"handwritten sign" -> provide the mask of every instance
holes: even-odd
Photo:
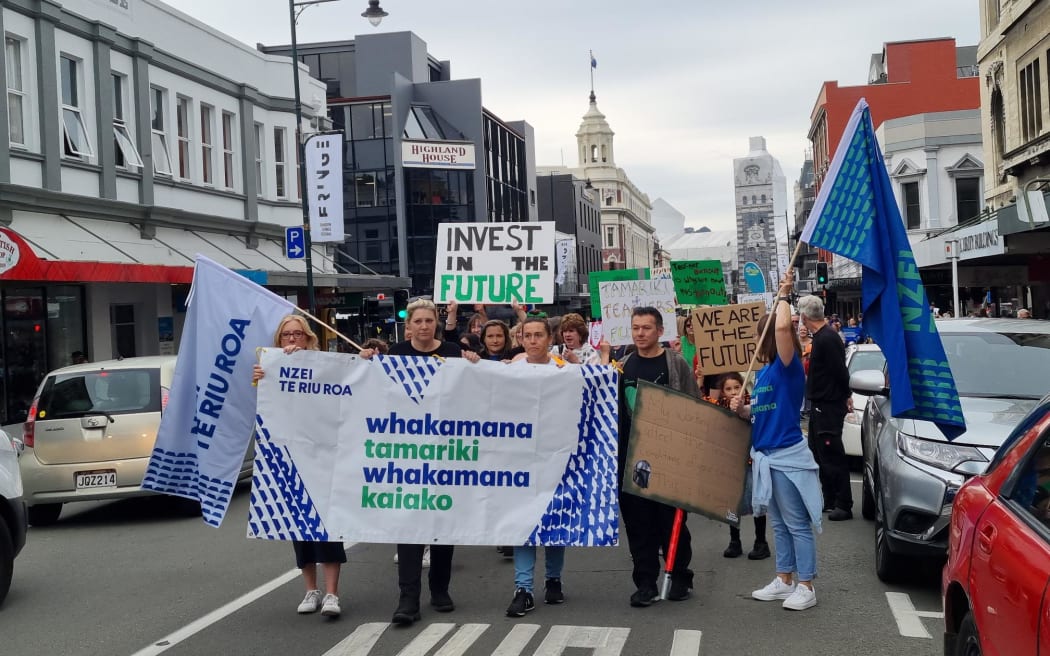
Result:
[[[553,222],[531,222],[527,223],[441,223],[438,227],[435,263],[435,302],[506,304],[516,301],[522,304],[537,304],[552,303],[554,299],[554,251],[555,231]]]
[[[725,305],[727,301],[724,277],[722,270],[721,262],[717,260],[691,260],[687,261],[671,261],[670,268],[679,305]]]
[[[588,275],[591,304],[591,318],[596,320],[601,318],[601,305],[599,297],[599,286],[601,282],[631,280],[646,280],[650,278],[650,269],[619,269],[604,271],[591,271]]]
[[[632,343],[631,332],[632,311],[638,307],[652,306],[659,310],[663,320],[664,332],[660,341],[670,341],[677,337],[677,323],[675,313],[675,299],[673,281],[669,278],[655,280],[630,280],[599,283],[599,292],[603,321],[603,330],[606,340],[613,346],[627,345]]]
[[[627,466],[623,474],[623,491],[695,512],[734,526],[739,524],[739,510],[744,484],[750,445],[750,425],[719,406],[639,379],[627,454]]]
[[[749,367],[750,361],[756,351],[758,337],[757,324],[766,311],[765,304],[760,302],[746,304],[698,308],[694,310],[692,320],[698,363],[705,375],[735,371],[745,371]]]

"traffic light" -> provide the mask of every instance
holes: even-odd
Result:
[[[394,292],[394,308],[396,320],[402,322],[406,321],[408,316],[407,309],[410,293],[408,289],[401,289]]]
[[[816,280],[817,284],[826,285],[828,282],[828,264],[825,262],[817,262],[817,275]]]

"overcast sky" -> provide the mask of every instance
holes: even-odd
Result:
[[[748,137],[762,134],[787,175],[789,197],[803,161],[810,114],[823,80],[838,80],[841,86],[865,84],[871,54],[880,51],[884,42],[936,37],[955,37],[959,46],[978,44],[978,3],[974,0],[748,0],[731,2],[607,0],[381,0],[388,14],[378,31],[413,31],[426,42],[431,55],[451,62],[453,79],[481,77],[484,106],[505,120],[524,119],[535,127],[537,163],[577,165],[575,133],[587,108],[590,86],[588,49],[599,62],[594,76],[598,105],[615,132],[615,161],[652,200],[662,197],[686,215],[687,225],[726,229],[735,226],[732,159],[748,154]],[[169,4],[250,45],[289,43],[288,5],[282,0],[166,0]],[[356,34],[376,31],[360,14],[367,6],[367,0],[340,0],[308,8],[299,21],[299,42],[351,39]]]

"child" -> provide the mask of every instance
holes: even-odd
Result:
[[[743,394],[745,403],[749,401],[748,396],[743,389],[743,378],[739,373],[731,372],[721,376],[717,384],[718,395],[717,399],[708,399],[728,409],[731,399]],[[759,560],[771,557],[766,537],[766,516],[754,516],[755,540],[753,549],[747,554],[748,560]],[[731,539],[729,545],[722,554],[727,558],[736,558],[743,554],[742,549],[740,529],[731,525],[730,530]],[[749,465],[746,473],[744,493],[738,513],[741,517],[752,514],[751,501],[751,469]]]

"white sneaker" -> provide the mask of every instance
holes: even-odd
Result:
[[[752,592],[752,597],[757,600],[766,601],[785,600],[792,596],[795,592],[797,587],[795,583],[788,584],[783,582],[778,575],[773,581],[761,589]]]
[[[337,617],[341,614],[341,610],[338,597],[333,594],[326,594],[324,597],[321,609],[321,615],[327,617]]]
[[[801,611],[815,606],[817,602],[815,591],[811,588],[805,585],[799,584],[796,588],[793,594],[783,602],[783,608],[790,610]]]
[[[423,554],[422,561],[422,568],[429,568],[431,563],[430,547],[426,546]]]
[[[316,612],[321,606],[322,595],[321,591],[315,589],[307,592],[303,600],[298,606],[297,611],[300,614],[307,614]]]

